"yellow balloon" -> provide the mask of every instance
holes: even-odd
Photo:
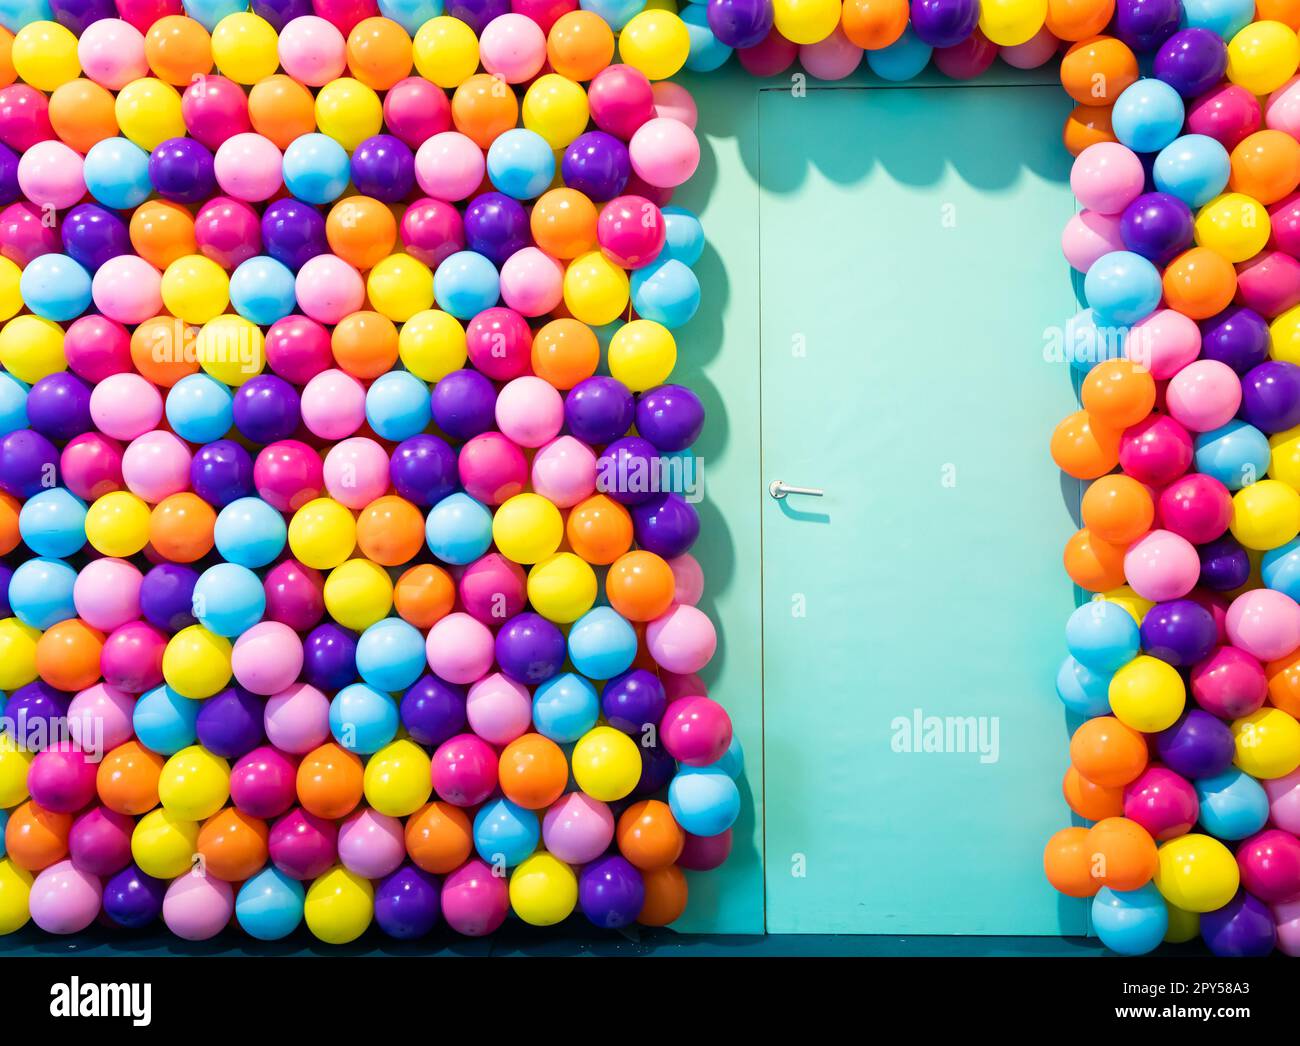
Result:
[[[162,275],[161,292],[163,303],[169,313],[189,323],[203,324],[225,312],[229,302],[229,279],[224,269],[214,261],[204,255],[189,255],[177,259],[168,265]]]
[[[13,261],[6,257],[0,257],[0,322],[8,320],[21,311],[23,304],[20,287],[21,270]]]
[[[87,540],[95,550],[106,556],[121,558],[127,558],[143,550],[148,542],[150,517],[150,508],[142,499],[128,491],[113,491],[98,498],[89,507],[84,523]]]
[[[603,326],[619,318],[628,307],[630,283],[627,273],[599,251],[592,251],[578,256],[569,263],[563,279],[563,293],[564,303],[573,317],[591,326]]]
[[[393,586],[391,578],[384,568],[366,559],[352,559],[331,570],[324,584],[324,600],[327,611],[339,624],[355,631],[361,631],[387,616],[393,606]]]
[[[463,368],[467,359],[467,341],[464,328],[456,318],[441,310],[429,309],[410,316],[402,326],[399,335],[399,355],[404,366],[423,381],[434,383],[453,371]]]
[[[36,644],[43,633],[15,617],[0,619],[0,691],[11,691],[32,682],[37,678],[36,659]],[[0,804],[6,807],[14,804]]]
[[[1205,913],[1223,907],[1235,894],[1239,885],[1239,870],[1233,854],[1219,841],[1203,834],[1190,833],[1164,843],[1159,847],[1157,868],[1154,878],[1155,886],[1169,904],[1190,913]]]
[[[30,872],[14,863],[11,859],[3,858],[0,862],[0,936],[11,934],[26,924],[29,919],[29,898],[33,877]]]
[[[20,380],[30,385],[51,374],[67,370],[67,363],[63,347],[64,337],[62,328],[53,321],[32,315],[21,315],[10,319],[0,330],[0,366]]]
[[[1277,316],[1270,324],[1270,355],[1275,359],[1287,362],[1300,364],[1300,305],[1296,305]]]
[[[276,73],[279,65],[277,32],[268,21],[251,12],[238,12],[226,16],[217,23],[211,35],[212,56],[220,73],[237,84],[252,85]]]
[[[144,150],[151,151],[167,139],[186,136],[187,130],[182,116],[181,97],[174,87],[155,78],[144,78],[131,82],[118,93],[115,103],[115,116],[122,135]]]
[[[233,387],[239,386],[262,372],[265,366],[265,341],[262,329],[244,317],[233,314],[222,314],[208,321],[201,327],[195,340],[196,359],[204,371],[216,380]]]
[[[651,320],[637,319],[623,325],[613,336],[608,351],[608,364],[611,375],[634,392],[643,392],[664,383],[671,374],[677,359],[676,342],[671,332],[661,324]]]
[[[316,879],[307,890],[304,907],[304,917],[309,930],[319,939],[329,944],[345,944],[358,938],[368,927],[373,916],[374,891],[371,881],[341,866],[335,866]]]
[[[197,822],[179,818],[160,807],[144,815],[137,823],[132,833],[131,846],[133,860],[144,873],[155,878],[171,880],[190,871],[197,849],[199,826]]]
[[[545,139],[554,151],[565,148],[586,129],[590,114],[587,96],[582,86],[558,74],[548,73],[535,80],[525,93],[521,108],[523,127],[535,132]]]
[[[1282,432],[1276,433],[1270,437],[1270,464],[1268,470],[1268,477],[1281,481],[1294,488],[1300,489],[1300,426]]]
[[[381,814],[399,818],[411,815],[427,802],[432,792],[431,773],[431,760],[428,754],[410,739],[394,740],[371,756],[364,771],[364,792],[367,803]]]
[[[612,802],[625,797],[635,788],[640,778],[642,765],[636,743],[627,735],[609,726],[597,726],[582,737],[575,745],[571,757],[573,776],[580,789],[593,798],[603,802]]]
[[[1203,206],[1196,216],[1194,227],[1197,244],[1211,249],[1233,263],[1243,262],[1255,256],[1266,244],[1271,233],[1270,219],[1267,211],[1259,202],[1242,193],[1231,192],[1222,194]]]
[[[354,151],[362,141],[379,133],[382,125],[382,104],[375,91],[359,81],[351,78],[341,78],[332,81],[321,88],[316,97],[315,116],[319,131],[338,141],[349,152]]]
[[[1164,940],[1170,943],[1185,943],[1196,939],[1200,933],[1199,913],[1189,912],[1166,902],[1169,920]]]
[[[1185,686],[1177,670],[1165,661],[1146,655],[1139,655],[1120,668],[1112,677],[1109,684],[1109,702],[1114,715],[1125,725],[1144,733],[1153,733],[1161,731],[1172,725],[1183,712],[1186,699]]]
[[[479,64],[479,48],[477,36],[467,23],[451,16],[439,16],[425,22],[416,33],[413,42],[413,59],[420,76],[446,89],[456,88],[476,72]]]
[[[52,21],[36,21],[27,24],[17,33],[12,42],[11,60],[18,77],[33,87],[48,93],[81,75],[81,68],[78,57],[78,41],[76,35],[63,25]]]
[[[981,0],[981,12],[978,27],[991,42],[1001,46],[1014,46],[1027,42],[1039,32],[1045,23],[1048,11],[1048,0]]]
[[[8,732],[0,733],[0,809],[12,809],[26,800],[29,795],[27,784],[28,771],[35,754],[22,747]]]
[[[592,567],[580,557],[571,552],[560,552],[534,565],[529,572],[527,583],[528,600],[535,612],[556,624],[568,624],[574,622],[594,606],[598,593],[597,579]]]
[[[201,821],[217,813],[229,798],[230,769],[228,762],[200,745],[192,745],[173,754],[163,766],[158,784],[159,799],[164,809],[178,819],[189,821]]]
[[[533,564],[546,559],[556,552],[563,538],[564,523],[558,508],[546,498],[534,493],[523,493],[511,497],[499,506],[493,518],[492,530],[493,538],[499,552],[514,563]]]
[[[231,677],[231,656],[232,646],[228,639],[216,635],[198,624],[184,628],[170,639],[163,653],[163,673],[166,683],[183,697],[199,700],[212,696],[226,687]]]
[[[544,851],[533,854],[522,861],[512,873],[509,885],[509,896],[512,909],[524,922],[537,926],[550,926],[561,922],[571,914],[577,904],[578,892],[577,879],[571,867]]]
[[[1258,21],[1244,27],[1229,42],[1226,74],[1229,80],[1256,95],[1268,94],[1284,84],[1296,71],[1300,63],[1300,43],[1294,30],[1284,23],[1276,21]]]
[[[1265,479],[1240,489],[1233,497],[1233,513],[1230,529],[1233,536],[1248,549],[1267,551],[1287,543],[1300,534],[1300,494],[1293,487],[1274,479]]]
[[[835,0],[774,0],[773,6],[775,27],[782,36],[797,44],[810,44],[820,42],[832,34],[839,22],[841,11],[841,4]]]
[[[1290,714],[1279,708],[1266,706],[1247,716],[1236,720],[1232,723],[1236,752],[1233,763],[1256,779],[1271,780],[1286,776],[1300,766],[1300,725]]]
[[[356,521],[353,513],[340,503],[329,498],[318,498],[307,503],[296,511],[288,526],[288,543],[295,558],[307,566],[320,570],[332,569],[345,562],[354,550],[356,541]]]
[[[1127,611],[1136,623],[1140,625],[1147,612],[1154,606],[1154,602],[1140,597],[1129,585],[1123,585],[1104,593],[1103,598],[1107,601],[1117,604]]]
[[[676,13],[659,10],[644,10],[629,20],[619,35],[618,48],[622,62],[639,70],[650,80],[661,80],[673,76],[683,67],[690,53],[690,36],[686,25]]]
[[[395,253],[385,258],[372,268],[367,279],[367,292],[373,309],[395,322],[404,322],[432,308],[434,299],[432,271],[423,263],[405,253]],[[399,336],[399,354],[401,341]]]

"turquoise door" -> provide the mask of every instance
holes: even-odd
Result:
[[[1069,498],[1046,451],[1051,428],[1073,408],[1068,367],[1049,360],[1052,335],[1077,308],[1057,238],[1073,207],[1060,129],[1069,102],[1053,87],[954,87],[767,90],[760,94],[761,379],[764,725],[767,927],[770,932],[1074,934],[1085,932],[1083,905],[1058,898],[1040,871],[1043,841],[1070,820],[1060,790],[1069,733],[1052,685],[1074,596],[1059,561],[1071,530]],[[766,488],[776,482],[825,491],[774,498]]]

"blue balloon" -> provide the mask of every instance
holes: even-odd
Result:
[[[655,261],[677,260],[690,267],[695,265],[702,255],[705,242],[702,224],[692,212],[678,205],[671,204],[660,209],[665,225],[665,244]]]
[[[216,635],[231,638],[237,637],[262,620],[266,605],[265,589],[259,577],[249,568],[235,563],[218,563],[204,571],[195,583],[192,599],[192,613],[199,623]]]
[[[232,273],[229,283],[229,295],[231,303],[240,315],[259,326],[269,326],[293,312],[296,302],[294,273],[279,261],[268,256],[258,256],[244,261]]]
[[[467,565],[482,556],[492,543],[492,512],[487,506],[464,493],[456,492],[439,501],[431,510],[426,520],[426,543],[435,556],[444,562],[455,565]]]
[[[1084,666],[1098,673],[1113,673],[1136,656],[1140,646],[1139,627],[1131,615],[1117,603],[1096,599],[1083,604],[1072,613],[1066,624],[1066,642],[1071,655]]]
[[[1196,471],[1209,475],[1223,483],[1229,490],[1235,491],[1254,483],[1265,475],[1271,461],[1271,450],[1267,437],[1259,430],[1243,421],[1234,420],[1219,428],[1199,434],[1194,439],[1194,459]]]
[[[333,138],[320,133],[311,133],[300,136],[290,143],[283,156],[283,174],[285,185],[296,198],[310,204],[322,205],[332,203],[347,189],[351,176],[351,162],[347,150]]]
[[[1240,840],[1262,829],[1269,817],[1269,799],[1263,788],[1254,778],[1234,766],[1218,775],[1196,779],[1193,783],[1200,804],[1199,823],[1208,833],[1221,840]]]
[[[147,199],[153,188],[148,172],[149,154],[125,138],[117,137],[102,140],[91,147],[84,157],[83,175],[88,191],[101,204],[114,210],[131,210]]]
[[[595,687],[583,676],[566,672],[555,676],[538,686],[533,699],[533,721],[538,733],[560,744],[574,743],[596,725],[600,712],[600,703]]]
[[[430,390],[428,385],[409,371],[397,370],[387,372],[374,380],[367,391],[365,402],[366,418],[372,428],[382,439],[400,442],[423,432],[432,420]]]
[[[1154,884],[1148,883],[1135,891],[1118,891],[1104,886],[1095,896],[1091,906],[1092,922],[1098,936],[1106,947],[1122,955],[1140,955],[1151,951],[1161,943],[1168,929],[1169,918],[1166,903]]]
[[[895,42],[884,49],[866,51],[867,63],[873,73],[885,80],[897,82],[907,81],[919,75],[930,61],[932,48],[921,40],[909,25]]]
[[[719,40],[708,23],[706,4],[696,3],[682,8],[678,13],[687,28],[690,41],[689,53],[685,64],[686,68],[694,72],[711,72],[721,67],[732,54],[733,48]]]
[[[1228,41],[1254,20],[1255,10],[1254,0],[1181,0],[1182,15],[1181,22],[1183,26],[1209,29]]]
[[[0,372],[0,438],[15,431],[29,427],[26,406],[26,402],[29,389],[27,385],[6,372]]]
[[[413,38],[425,22],[444,14],[443,0],[379,0],[378,5],[381,15],[400,24]]]
[[[683,262],[671,258],[667,260],[659,260],[631,274],[631,298],[637,313],[641,318],[655,321],[671,330],[681,327],[692,319],[698,310],[701,300],[701,290],[699,282],[693,271]]]
[[[489,146],[486,159],[487,172],[494,187],[502,193],[519,200],[533,200],[547,190],[555,176],[556,164],[555,155],[547,141],[534,131],[524,128],[515,128],[500,134]]]
[[[1115,102],[1112,111],[1112,124],[1115,135],[1122,144],[1139,153],[1154,153],[1162,150],[1177,138],[1181,132],[1185,116],[1185,108],[1182,98],[1172,86],[1154,77],[1138,80],[1123,91]]]
[[[25,561],[15,568],[9,582],[7,597],[14,616],[31,627],[43,630],[59,622],[77,616],[73,594],[77,571],[60,559],[34,558]]]
[[[393,740],[400,724],[398,706],[391,696],[365,683],[354,683],[339,691],[330,702],[329,719],[331,732],[338,743],[345,749],[363,755],[373,754]]]
[[[28,24],[39,21],[55,21],[54,15],[49,0],[0,0],[0,23],[11,32],[15,34]]]
[[[1085,375],[1101,362],[1122,358],[1129,331],[1128,326],[1107,320],[1098,321],[1093,309],[1083,309],[1065,322],[1063,356],[1078,375]]]
[[[162,685],[144,694],[136,703],[133,714],[133,725],[137,739],[147,748],[168,757],[195,743],[197,736],[197,717],[203,703],[182,696],[168,686]]]
[[[499,297],[499,273],[490,260],[474,251],[461,251],[451,255],[438,265],[434,275],[434,292],[437,303],[445,311],[461,320],[469,320],[479,313],[496,305]]]
[[[268,865],[246,881],[240,889],[235,904],[236,919],[243,930],[255,939],[269,941],[282,939],[294,931],[303,919],[305,892],[303,885],[272,865]]]
[[[1070,712],[1086,718],[1091,718],[1110,714],[1109,693],[1110,674],[1094,672],[1080,663],[1074,657],[1066,656],[1058,671],[1056,685],[1058,697]]]
[[[645,8],[647,0],[579,0],[579,5],[582,10],[591,11],[606,21],[616,33],[622,30],[631,19]]]
[[[1158,190],[1173,195],[1194,208],[1202,206],[1220,194],[1227,185],[1230,173],[1230,159],[1227,151],[1221,143],[1207,135],[1187,134],[1176,139],[1162,149],[1155,159],[1152,170],[1153,182]]]
[[[636,634],[631,624],[610,607],[597,606],[582,616],[572,625],[568,638],[569,657],[575,669],[590,679],[606,680],[627,670],[635,659],[637,648]]]
[[[690,834],[707,837],[720,834],[732,826],[739,814],[741,801],[738,786],[725,771],[716,767],[690,767],[682,766],[669,784],[668,797],[670,809],[678,824]]]
[[[253,568],[269,565],[284,548],[287,535],[287,528],[283,515],[266,502],[256,497],[243,497],[225,506],[217,516],[214,532],[214,539],[217,550],[226,561]]]
[[[540,837],[540,824],[536,814],[504,798],[499,798],[485,803],[476,814],[473,824],[473,836],[476,851],[483,860],[492,865],[503,865],[508,868],[518,865],[536,850]]]
[[[67,558],[81,549],[86,541],[84,525],[87,512],[87,505],[65,488],[51,488],[35,494],[23,504],[19,516],[19,532],[25,544],[40,557]]]
[[[168,422],[177,435],[191,443],[211,443],[224,437],[233,426],[233,395],[227,386],[203,373],[194,373],[186,376],[174,384],[168,392],[165,403],[165,411]]]
[[[22,271],[20,279],[20,290],[24,302],[32,312],[39,316],[58,322],[73,320],[91,305],[91,275],[81,264],[64,254],[50,253],[32,259]]]
[[[1089,269],[1084,280],[1084,293],[1096,325],[1116,324],[1129,325],[1136,323],[1152,313],[1158,307],[1163,291],[1160,273],[1148,259],[1129,251],[1114,251],[1100,257]]]
[[[734,780],[738,781],[744,771],[744,750],[738,737],[733,734],[732,740],[722,758],[712,765],[716,768],[721,770]]]
[[[1277,548],[1264,553],[1261,562],[1261,575],[1265,586],[1284,593],[1294,599],[1300,599],[1300,537]]]
[[[186,14],[203,25],[211,33],[217,24],[228,15],[247,11],[249,6],[248,0],[183,0],[183,7]]]
[[[393,693],[406,690],[422,675],[426,665],[425,639],[418,630],[402,619],[389,617],[377,622],[365,629],[359,638],[355,657],[357,668],[364,682],[379,690]]]

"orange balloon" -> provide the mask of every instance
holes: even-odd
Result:
[[[159,804],[158,783],[165,760],[161,755],[146,748],[133,738],[108,752],[97,769],[96,786],[100,799],[106,807],[118,813],[130,816],[139,816],[155,808]]]
[[[1122,431],[1090,417],[1087,411],[1079,410],[1059,423],[1051,438],[1051,454],[1058,467],[1072,477],[1079,479],[1094,479],[1112,470],[1118,463]]]
[[[316,130],[314,97],[307,87],[284,74],[276,74],[254,85],[248,96],[250,122],[254,130],[270,140],[281,150],[286,149],[293,140]]]
[[[368,196],[356,195],[342,198],[332,206],[326,221],[326,237],[332,252],[361,271],[367,271],[392,253],[398,234],[397,221],[388,206]]]
[[[1112,125],[1112,106],[1078,105],[1068,116],[1063,127],[1062,136],[1063,143],[1070,154],[1076,157],[1088,147],[1099,142],[1114,142],[1118,140]]]
[[[674,818],[667,804],[658,800],[646,800],[635,803],[624,812],[617,822],[616,837],[619,850],[630,863],[645,872],[673,865],[680,856],[685,843],[685,834]]]
[[[150,68],[158,79],[177,87],[187,87],[197,77],[209,73],[213,66],[210,35],[199,21],[180,15],[167,15],[154,22],[145,36],[145,55]]]
[[[1046,27],[1059,40],[1079,41],[1102,32],[1111,19],[1115,9],[1115,0],[1048,0]]]
[[[358,756],[332,741],[320,746],[306,755],[299,766],[296,779],[297,794],[300,804],[310,813],[329,820],[335,820],[346,816],[360,803],[363,793],[363,766]]]
[[[1107,36],[1095,36],[1090,39],[1082,40],[1069,48],[1061,60],[1060,75],[1062,85],[1071,98],[1082,105],[1095,107],[1112,104],[1122,92],[1139,79],[1137,60],[1132,50],[1120,40]]]
[[[628,552],[621,556],[610,566],[605,583],[606,593],[613,609],[630,621],[639,622],[651,621],[663,615],[672,604],[675,590],[675,579],[671,568],[665,560],[651,552],[639,550]]]
[[[555,742],[537,733],[526,733],[506,746],[501,752],[498,769],[501,790],[509,800],[526,809],[535,810],[547,807],[562,795],[568,782],[569,769],[563,752]]]
[[[1092,897],[1100,889],[1101,883],[1092,876],[1087,845],[1088,829],[1080,827],[1070,827],[1055,833],[1048,841],[1044,849],[1043,864],[1047,879],[1054,888],[1065,895],[1077,898]]]
[[[16,81],[17,75],[12,59],[12,47],[14,39],[14,34],[0,25],[0,87],[8,86]]]
[[[1145,486],[1131,477],[1121,474],[1114,474],[1100,477],[1090,485],[1082,497],[1081,508],[1082,519],[1089,534],[1112,545],[1125,546],[1135,541],[1150,529],[1154,520],[1155,508],[1153,498]]]
[[[1232,264],[1215,251],[1204,247],[1193,247],[1177,257],[1167,266],[1162,280],[1166,305],[1195,320],[1206,319],[1219,313],[1231,303],[1236,291],[1236,272]]]
[[[165,200],[152,200],[141,204],[132,214],[129,225],[129,234],[134,251],[156,268],[163,269],[180,258],[198,253],[194,219],[189,210],[179,204]]]
[[[900,38],[907,24],[909,16],[909,6],[906,0],[845,0],[841,16],[841,26],[846,37],[856,46],[864,50],[878,50],[888,47]]]
[[[383,566],[396,566],[409,562],[423,548],[425,535],[423,514],[412,503],[397,495],[387,495],[374,500],[358,514],[356,526],[356,536],[358,548],[366,558]]]
[[[573,81],[589,81],[609,64],[613,57],[615,44],[613,31],[603,18],[590,11],[576,10],[563,14],[552,26],[547,39],[547,56],[553,71]]]
[[[1111,788],[1121,787],[1136,779],[1146,767],[1148,756],[1147,744],[1144,736],[1111,716],[1092,718],[1081,725],[1071,738],[1069,749],[1072,764],[1085,779],[1101,786]]]
[[[575,506],[570,512],[566,525],[566,536],[573,551],[591,565],[609,565],[630,549],[633,537],[633,528],[630,515],[627,509],[604,494],[595,494]]]
[[[1274,203],[1291,193],[1300,183],[1300,143],[1288,133],[1278,130],[1262,130],[1246,137],[1232,149],[1230,156],[1231,171],[1228,186],[1229,190],[1247,195],[1266,205]]]
[[[29,799],[11,811],[4,835],[5,855],[19,866],[31,872],[38,872],[65,858],[68,853],[68,838],[73,822],[73,814],[49,811]]]
[[[405,832],[406,849],[413,863],[426,872],[442,875],[452,872],[468,859],[473,849],[473,833],[469,818],[463,810],[447,802],[433,801],[412,814],[406,823]]]
[[[1135,425],[1145,419],[1154,407],[1156,400],[1156,387],[1154,379],[1146,368],[1126,359],[1103,361],[1090,371],[1082,382],[1081,397],[1084,410],[1096,421],[1111,427],[1120,429]]]
[[[569,188],[556,188],[548,191],[536,200],[530,219],[530,225],[534,240],[541,250],[557,259],[570,260],[595,248],[597,244],[597,227],[598,213],[594,204],[585,194]]]
[[[21,509],[21,502],[16,498],[8,493],[0,492],[0,555],[7,554],[17,547],[21,540],[19,525],[19,516]]]
[[[1274,706],[1286,712],[1294,718],[1300,719],[1300,650],[1285,658],[1266,664],[1266,672],[1268,679],[1268,700]]]
[[[645,900],[636,920],[639,924],[650,926],[665,926],[679,918],[685,910],[688,899],[688,887],[686,877],[679,866],[673,865],[641,873],[645,889]]]
[[[78,152],[85,153],[97,142],[117,136],[119,131],[115,113],[115,97],[109,90],[91,80],[80,78],[61,84],[49,97],[48,114],[54,133],[65,143]]]
[[[149,526],[149,543],[157,553],[167,561],[179,563],[193,563],[207,555],[213,548],[216,510],[199,496],[191,492],[179,492],[165,498],[152,509]]]
[[[499,135],[515,127],[519,116],[519,106],[514,90],[498,78],[486,73],[480,73],[471,76],[455,89],[451,103],[452,117],[455,128],[486,150]]]
[[[346,50],[347,61],[353,77],[367,86],[380,91],[386,90],[410,74],[412,63],[412,40],[400,24],[387,18],[375,16],[363,19],[352,30],[347,39]]]
[[[184,377],[199,371],[195,350],[198,328],[166,314],[150,318],[136,327],[131,336],[130,349],[133,364],[138,372],[154,384],[163,388],[169,388]]]
[[[1277,21],[1287,25],[1294,30],[1300,30],[1300,0],[1257,0],[1255,7],[1255,21]]]
[[[1122,815],[1124,803],[1124,787],[1108,788],[1094,783],[1083,777],[1074,766],[1070,766],[1065,773],[1062,789],[1067,803],[1073,812],[1086,819],[1096,821]]]
[[[600,348],[595,333],[585,324],[570,317],[550,321],[538,330],[533,339],[531,359],[534,374],[560,390],[567,390],[594,374],[599,364]]]
[[[229,807],[207,819],[200,828],[197,840],[197,852],[202,856],[206,873],[227,882],[241,882],[251,877],[265,865],[268,855],[268,827],[265,821]]]
[[[1066,544],[1063,558],[1065,569],[1073,582],[1089,592],[1103,592],[1124,584],[1125,578],[1123,562],[1126,546],[1106,541],[1093,534],[1085,527],[1074,534]]]
[[[399,616],[417,628],[427,629],[451,612],[455,604],[456,592],[454,583],[447,572],[434,564],[421,564],[406,570],[398,579],[394,588],[394,606]]]
[[[103,633],[91,627],[79,618],[73,618],[54,624],[42,634],[36,645],[36,667],[41,678],[57,689],[75,692],[93,686],[101,677],[100,658],[105,638]]]
[[[1089,830],[1085,846],[1088,851],[1093,874],[1102,886],[1121,891],[1129,891],[1139,889],[1152,879],[1157,867],[1157,850],[1155,842],[1147,831],[1135,822],[1123,817],[1117,816],[1101,820]]]
[[[391,369],[398,358],[398,331],[392,320],[376,312],[362,311],[347,316],[335,327],[331,337],[332,354],[339,368],[357,378],[366,380],[375,378]]]

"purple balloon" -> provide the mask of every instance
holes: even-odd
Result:
[[[636,405],[636,426],[639,434],[650,441],[659,451],[669,453],[684,450],[692,445],[699,436],[703,428],[705,417],[703,405],[697,395],[690,389],[679,385],[663,385],[644,392]]]
[[[6,205],[21,197],[21,190],[18,180],[17,174],[19,159],[18,155],[6,145],[0,144],[0,206]]]
[[[48,438],[31,429],[19,429],[4,436],[0,441],[0,490],[22,500],[26,499],[49,487],[51,480],[56,478],[60,454]]]
[[[1235,897],[1220,909],[1200,915],[1200,935],[1215,956],[1237,958],[1268,956],[1273,951],[1276,941],[1275,923],[1268,905],[1243,890],[1239,890]]]
[[[252,378],[236,390],[233,403],[233,419],[236,427],[246,438],[256,443],[266,444],[291,437],[297,430],[301,419],[299,392],[288,382],[274,374],[262,374]]]
[[[579,905],[585,916],[596,926],[606,929],[615,929],[632,924],[645,904],[645,886],[640,872],[621,855],[608,855],[591,862],[584,866],[579,876]]]
[[[193,592],[199,576],[197,571],[187,566],[171,563],[163,563],[155,566],[146,573],[141,585],[140,598],[142,613],[146,621],[160,629],[174,633],[197,622],[193,614]]]
[[[699,535],[700,523],[696,509],[679,493],[660,493],[631,509],[636,540],[640,548],[654,553],[667,560],[688,552]]]
[[[607,681],[601,695],[601,709],[610,726],[630,735],[640,734],[646,723],[660,723],[667,705],[665,689],[656,675],[645,669],[633,668]]]
[[[643,797],[655,794],[667,786],[677,772],[678,767],[676,761],[662,745],[647,746],[638,744],[642,765],[642,771],[637,785],[633,792],[634,797]]]
[[[439,428],[454,439],[467,440],[495,427],[495,408],[497,392],[491,381],[480,372],[470,369],[461,369],[448,374],[438,381],[431,394],[431,406],[433,418]]]
[[[112,258],[133,253],[128,227],[117,214],[95,203],[83,203],[71,208],[61,221],[61,238],[65,252],[76,261],[92,272]]]
[[[574,140],[564,152],[561,162],[561,173],[565,185],[583,193],[596,202],[608,201],[623,192],[631,173],[630,157],[627,145],[612,135],[598,130],[585,133]]]
[[[954,47],[969,38],[977,27],[980,13],[978,0],[912,0],[910,7],[911,27],[922,42],[936,48]]]
[[[204,748],[225,759],[237,759],[265,742],[264,722],[265,702],[238,685],[224,690],[201,703],[196,725],[198,739]]]
[[[380,881],[375,891],[374,906],[375,921],[383,932],[396,939],[407,940],[419,938],[431,931],[438,921],[440,910],[441,881],[437,876],[411,865],[405,865]]]
[[[1118,0],[1113,26],[1115,35],[1136,52],[1147,52],[1155,50],[1178,31],[1182,8],[1180,0]]]
[[[165,140],[150,153],[148,168],[150,180],[160,195],[167,199],[184,204],[198,204],[210,198],[216,190],[213,154],[194,138],[182,137]]]
[[[1185,711],[1173,725],[1155,735],[1155,744],[1160,760],[1171,769],[1183,776],[1192,779],[1214,776],[1226,770],[1231,764],[1235,754],[1235,742],[1231,731],[1226,724],[1208,712],[1197,707]]]
[[[556,625],[535,613],[528,612],[517,615],[504,623],[496,635],[495,644],[496,659],[503,673],[515,681],[529,685],[539,685],[556,675],[564,664],[567,650],[565,637]]]
[[[1213,615],[1203,606],[1192,599],[1177,599],[1155,604],[1144,617],[1140,628],[1141,644],[1144,652],[1176,667],[1188,667],[1208,657],[1216,645],[1217,629]]]
[[[453,0],[445,7],[445,14],[463,21],[473,29],[476,35],[481,35],[482,30],[494,19],[511,11],[509,0]]]
[[[251,7],[252,12],[270,23],[278,34],[287,23],[295,18],[312,15],[314,10],[311,0],[252,0]]]
[[[328,622],[320,625],[309,633],[303,644],[304,652],[303,679],[311,685],[326,692],[339,690],[358,679],[356,664],[357,637],[354,633],[333,622]]]
[[[1258,313],[1244,306],[1232,305],[1219,314],[1200,323],[1201,337],[1201,358],[1217,360],[1231,367],[1238,375],[1242,375],[1267,359],[1270,347],[1270,331],[1268,322]]]
[[[290,196],[269,204],[262,217],[261,230],[265,252],[295,272],[312,257],[329,252],[325,220],[317,209]]]
[[[1250,424],[1267,434],[1283,431],[1300,424],[1300,366],[1285,361],[1269,360],[1251,369],[1242,378],[1242,402],[1240,416]]]
[[[1198,548],[1201,567],[1199,581],[1201,585],[1214,591],[1224,592],[1233,591],[1246,583],[1250,576],[1251,565],[1248,553],[1231,535],[1226,534]]]
[[[13,616],[12,608],[9,602],[8,593],[14,570],[6,563],[0,560],[0,618],[5,618]]]
[[[1122,212],[1120,226],[1121,238],[1128,249],[1162,267],[1193,244],[1194,236],[1193,216],[1187,204],[1173,195],[1160,192],[1154,192],[1140,195]]]
[[[430,507],[452,493],[458,485],[457,457],[455,453],[445,440],[435,435],[425,433],[411,437],[397,445],[390,460],[390,479],[397,494],[416,505]]]
[[[414,187],[415,181],[413,152],[403,141],[391,135],[379,134],[362,141],[354,151],[351,162],[352,183],[360,193],[390,203],[405,199]]]
[[[466,694],[463,687],[448,683],[436,676],[430,674],[422,677],[405,692],[399,707],[402,724],[417,743],[434,748],[464,730],[467,724],[466,711]]]
[[[50,440],[67,441],[94,428],[90,413],[90,389],[84,381],[66,370],[46,376],[32,385],[25,403],[30,426]]]
[[[1204,28],[1188,28],[1176,32],[1163,43],[1156,55],[1153,68],[1156,77],[1170,85],[1184,98],[1192,98],[1204,93],[1221,82],[1227,67],[1227,49],[1225,41],[1215,32]]]
[[[772,0],[709,0],[706,12],[706,17],[709,27],[720,42],[732,48],[741,49],[757,46],[767,37],[774,24],[774,11]]]
[[[90,24],[102,19],[120,17],[113,0],[50,0],[50,8],[56,21],[70,30],[79,37]]]
[[[463,218],[468,249],[486,257],[498,268],[516,252],[530,245],[532,241],[528,215],[522,203],[499,192],[488,192],[478,196],[467,206]]]
[[[103,887],[102,902],[104,913],[112,922],[126,929],[140,929],[154,922],[161,913],[168,882],[150,877],[141,871],[134,863],[111,878]]]
[[[13,690],[4,709],[4,716],[14,725],[6,731],[20,746],[33,749],[44,746],[41,741],[50,739],[52,733],[66,718],[69,706],[73,695],[53,687],[42,680],[37,680]]]
[[[640,436],[629,436],[611,442],[597,459],[597,489],[619,503],[628,506],[638,506],[655,498],[660,458],[652,443]]]
[[[254,494],[253,471],[253,459],[245,448],[232,440],[222,439],[205,445],[196,452],[191,462],[190,478],[193,491],[210,504],[221,509],[234,501]]]
[[[565,418],[569,431],[581,441],[595,445],[609,444],[625,435],[635,420],[635,406],[632,394],[625,385],[616,379],[605,376],[593,376],[579,382],[568,391],[565,398]]]

